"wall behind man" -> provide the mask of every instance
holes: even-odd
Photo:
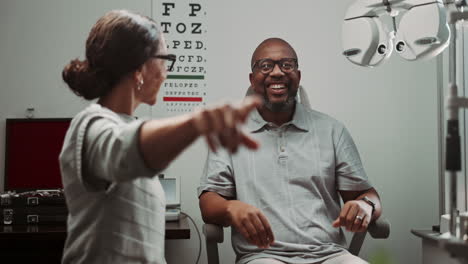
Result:
[[[303,84],[309,95],[313,108],[331,115],[344,123],[354,137],[370,179],[381,195],[385,215],[392,224],[392,237],[383,241],[367,240],[361,256],[368,257],[382,247],[391,255],[395,263],[417,263],[421,261],[420,241],[409,233],[412,228],[428,228],[437,222],[437,132],[436,61],[409,63],[395,56],[384,65],[374,69],[360,68],[348,62],[341,56],[340,39],[341,25],[345,10],[352,0],[316,1],[298,0],[294,1],[242,0],[235,1],[199,0],[207,10],[208,22],[207,63],[208,103],[242,98],[248,85],[248,78],[250,57],[257,44],[267,37],[281,37],[289,41],[298,52]],[[4,119],[8,117],[23,117],[26,107],[36,107],[36,117],[71,117],[87,104],[72,94],[61,80],[60,71],[71,58],[84,56],[84,42],[91,27],[99,16],[111,9],[128,8],[150,15],[151,4],[157,19],[159,1],[144,0],[138,1],[111,0],[99,1],[71,1],[47,0],[41,1],[8,0],[0,2],[0,124],[0,138],[4,137]],[[181,178],[182,209],[194,218],[200,228],[202,223],[199,211],[196,190],[203,167],[206,146],[200,139],[182,154],[168,169],[168,173]],[[166,252],[168,263],[194,263],[199,244],[193,227],[191,240],[167,241]],[[234,255],[230,246],[229,234],[226,230],[226,239],[220,250],[223,263],[234,263]],[[0,140],[0,181],[3,177],[4,141]],[[147,107],[140,107],[139,114],[158,116]],[[207,263],[204,250],[200,263]]]

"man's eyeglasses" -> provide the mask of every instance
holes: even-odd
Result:
[[[285,58],[278,60],[266,59],[262,59],[255,62],[252,66],[252,72],[256,69],[258,69],[261,73],[266,74],[268,74],[273,71],[274,68],[276,64],[279,66],[280,70],[284,73],[290,73],[297,69],[298,67],[298,63],[297,59],[293,58]]]
[[[168,54],[166,55],[153,55],[152,57],[166,60],[170,61],[170,63],[167,69],[167,71],[171,72],[173,69],[176,59],[176,55],[172,54]]]

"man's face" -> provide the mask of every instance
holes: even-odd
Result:
[[[253,59],[254,63],[253,72],[249,75],[250,79],[251,85],[255,92],[263,97],[265,101],[265,107],[274,112],[282,112],[292,110],[295,104],[295,100],[300,80],[301,74],[297,67],[297,63],[289,59],[297,59],[295,53],[286,43],[275,41],[271,41],[261,46],[256,52]],[[291,62],[295,63],[292,70],[288,70]],[[269,73],[268,66],[273,64],[273,68]]]

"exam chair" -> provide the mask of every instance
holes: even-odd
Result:
[[[390,225],[388,221],[381,216],[380,218],[373,222],[369,224],[367,232],[356,233],[355,232],[353,236],[348,248],[348,251],[352,254],[356,256],[359,254],[361,248],[367,234],[368,233],[375,239],[384,239],[389,237],[390,231]],[[203,233],[205,237],[207,254],[208,264],[219,264],[218,244],[223,243],[224,239],[224,231],[222,226],[211,224],[206,224],[206,222],[203,226]]]

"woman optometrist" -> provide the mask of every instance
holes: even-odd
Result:
[[[124,10],[116,10],[108,13],[99,19],[90,31],[86,44],[86,60],[73,60],[63,69],[62,77],[74,93],[88,100],[97,99],[74,117],[68,130],[60,156],[61,172],[69,214],[67,226],[68,231],[62,263],[164,263],[165,203],[163,190],[156,175],[170,163],[179,154],[200,136],[205,136],[210,148],[224,147],[234,152],[242,145],[255,150],[259,144],[237,129],[238,125],[244,121],[251,110],[261,103],[258,98],[250,98],[237,105],[225,104],[221,106],[202,109],[188,114],[162,120],[136,120],[133,116],[134,110],[141,104],[154,105],[161,85],[167,76],[166,62],[171,69],[176,57],[167,53],[164,37],[152,19]]]

